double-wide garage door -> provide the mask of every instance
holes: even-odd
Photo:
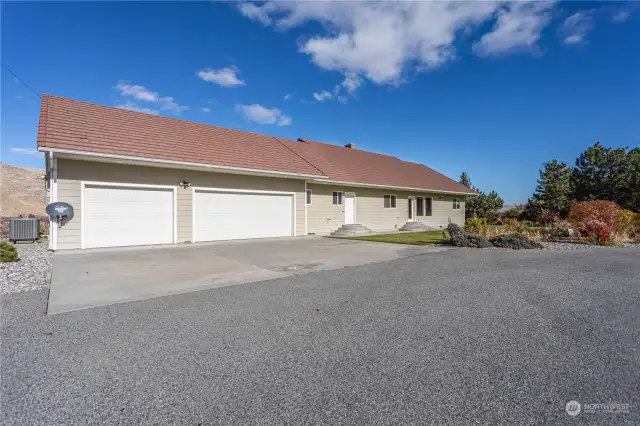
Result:
[[[293,196],[288,194],[249,193],[243,192],[216,192],[204,190],[196,190],[194,194],[194,241],[207,241],[258,238],[292,236],[294,223],[293,212]]]
[[[148,187],[96,185],[85,184],[84,189],[82,207],[82,248],[168,244],[175,243],[176,223],[175,195],[173,187]],[[217,192],[197,189],[193,194],[193,216],[186,211],[181,213],[188,217],[181,219],[181,223],[193,219],[193,237],[195,241],[208,241],[288,236],[294,236],[293,196],[289,194],[236,192]]]

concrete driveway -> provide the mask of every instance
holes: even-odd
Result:
[[[252,240],[188,245],[135,248],[100,249],[86,251],[56,252],[53,261],[53,270],[48,309],[48,314],[53,314],[123,302],[139,300],[206,289],[278,278],[299,274],[391,260],[450,249],[446,247],[415,246],[343,240],[311,236],[295,238]]]

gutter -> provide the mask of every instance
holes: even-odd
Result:
[[[314,181],[314,182],[322,184],[336,184],[348,186],[363,187],[377,188],[384,189],[391,189],[412,191],[448,194],[471,196],[476,196],[480,194],[475,193],[471,193],[456,191],[451,191],[431,189],[408,187],[397,186],[389,185],[369,184],[354,182],[332,180],[326,179]]]

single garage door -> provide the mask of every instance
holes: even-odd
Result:
[[[206,241],[293,236],[293,215],[293,196],[284,194],[242,193],[226,192],[196,191],[194,202],[194,233],[195,241]]]
[[[174,193],[172,188],[109,187],[111,186],[86,185],[84,189],[83,211],[83,248],[167,244],[174,243]]]

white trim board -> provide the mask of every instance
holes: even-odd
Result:
[[[80,238],[80,248],[85,250],[85,190],[86,186],[99,186],[117,188],[142,188],[165,189],[169,189],[173,191],[173,244],[177,244],[177,186],[144,184],[126,183],[103,182],[97,181],[81,181],[80,203],[81,205]]]

